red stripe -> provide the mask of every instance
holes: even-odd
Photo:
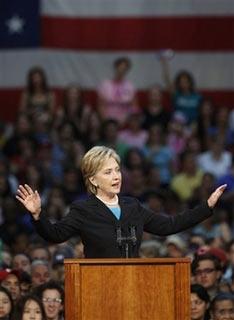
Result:
[[[42,41],[44,47],[55,48],[90,50],[157,50],[163,48],[171,48],[175,50],[191,50],[196,51],[219,50],[234,50],[234,17],[174,17],[152,18],[74,18],[48,17],[42,17]]]
[[[20,97],[22,90],[18,89],[14,89],[10,90],[2,89],[0,92],[0,105],[5,107],[0,108],[0,117],[1,121],[15,121]],[[217,90],[213,91],[206,90],[201,92],[204,96],[209,97],[215,102],[215,105],[224,105],[230,107],[234,106],[234,91]],[[84,98],[87,103],[95,107],[96,103],[96,92],[93,90],[84,90]],[[138,94],[140,105],[145,106],[147,101],[147,91],[139,91]],[[63,91],[60,89],[54,89],[57,97],[57,105],[60,105],[62,101]],[[169,98],[168,100],[168,95],[164,94],[164,98],[165,104],[168,104]]]

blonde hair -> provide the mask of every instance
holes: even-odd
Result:
[[[103,146],[96,146],[92,148],[84,155],[84,156],[81,162],[81,169],[84,180],[86,186],[88,191],[94,194],[98,193],[97,192],[97,186],[91,183],[90,178],[94,176],[102,167],[105,161],[113,157],[120,166],[120,158],[118,154],[113,149]]]

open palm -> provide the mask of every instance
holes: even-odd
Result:
[[[24,186],[22,185],[19,186],[16,197],[25,207],[34,217],[38,217],[40,213],[41,209],[41,200],[39,195],[37,191],[33,191],[30,186],[29,187],[26,183]]]
[[[220,186],[209,196],[211,197],[209,197],[207,202],[208,202],[209,207],[213,208],[216,204],[223,193],[227,186],[226,184]]]

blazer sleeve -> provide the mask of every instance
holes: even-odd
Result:
[[[165,236],[183,231],[192,227],[199,223],[208,218],[212,215],[213,211],[208,205],[206,201],[200,205],[192,209],[188,209],[183,212],[178,214],[174,216],[171,216],[163,214],[156,214],[152,211],[142,207],[142,213],[144,221],[144,231],[161,236]]]
[[[72,205],[68,214],[59,221],[55,223],[51,223],[47,217],[45,212],[42,212],[39,220],[32,220],[38,234],[45,240],[50,242],[59,243],[63,242],[75,235],[78,236],[80,232],[80,229],[82,225],[82,218],[81,209],[76,205]]]

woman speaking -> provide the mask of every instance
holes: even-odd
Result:
[[[56,223],[52,223],[47,219],[46,214],[41,208],[41,200],[37,190],[33,191],[29,185],[20,185],[17,191],[16,197],[25,207],[31,213],[37,232],[46,240],[52,242],[63,242],[74,236],[80,236],[84,245],[84,253],[86,258],[105,258],[138,257],[138,252],[144,231],[160,236],[164,236],[179,232],[192,227],[212,215],[212,210],[227,185],[222,185],[211,194],[207,201],[193,209],[184,212],[175,216],[158,215],[142,206],[137,199],[119,195],[121,187],[122,178],[120,168],[120,159],[114,150],[103,146],[96,146],[89,150],[82,159],[81,168],[86,187],[91,195],[85,200],[80,200],[71,204],[69,213],[60,221]]]

